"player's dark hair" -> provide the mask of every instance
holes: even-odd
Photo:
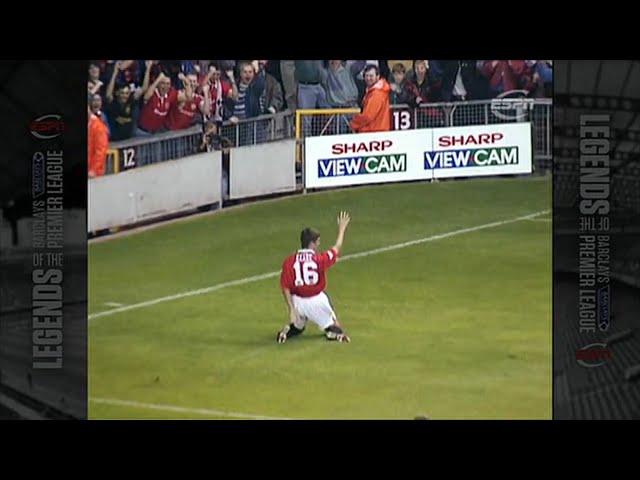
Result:
[[[301,233],[300,238],[301,248],[308,248],[310,243],[317,241],[321,234],[317,230],[310,228],[305,228]]]

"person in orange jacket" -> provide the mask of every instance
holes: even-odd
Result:
[[[378,67],[374,65],[368,65],[365,69],[364,74],[364,78],[367,89],[363,100],[361,113],[357,115],[351,120],[350,125],[353,131],[358,133],[387,131],[391,130],[390,91],[391,93],[391,88],[388,82],[384,78],[380,78]]]
[[[101,119],[92,112],[90,107],[88,107],[88,176],[91,178],[104,175],[108,145],[108,131],[107,127]]]

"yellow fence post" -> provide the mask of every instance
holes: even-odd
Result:
[[[303,193],[304,195],[307,191],[305,183],[305,171],[306,167],[305,163],[304,140],[303,124],[302,117],[307,116],[311,117],[318,116],[336,115],[355,114],[360,113],[360,108],[346,108],[344,109],[300,109],[295,111],[295,127],[296,149],[296,162],[300,163],[301,167],[303,187]],[[318,136],[322,135],[322,132],[319,132]]]

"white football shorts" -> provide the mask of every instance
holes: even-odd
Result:
[[[292,299],[302,325],[295,325],[299,328],[303,328],[306,321],[310,321],[323,330],[335,323],[336,317],[327,295],[323,292],[313,297],[300,297],[293,295]]]

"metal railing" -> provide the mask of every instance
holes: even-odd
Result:
[[[501,110],[497,108],[496,100],[483,100],[459,102],[424,104],[417,108],[411,108],[407,105],[392,105],[393,126],[394,130],[475,125],[487,125],[528,121],[533,124],[533,141],[534,165],[537,170],[550,170],[552,155],[552,99],[520,99],[516,100],[500,99]],[[299,110],[295,112],[287,111],[241,120],[237,123],[224,122],[220,132],[221,136],[229,140],[232,147],[255,145],[271,141],[294,138],[298,140],[299,156],[302,140],[307,136],[332,135],[352,133],[348,123],[360,109],[328,109],[324,110]],[[196,153],[202,141],[202,130],[199,125],[189,129],[173,132],[169,132],[112,143],[108,152],[106,173],[117,173],[122,170],[164,161],[177,159]]]
[[[106,169],[106,174],[116,173],[127,169],[180,158],[197,153],[203,137],[202,127],[198,125],[188,129],[156,134],[152,136],[136,137],[127,140],[111,143],[107,154]],[[223,122],[220,132],[221,137],[229,140],[232,147],[254,145],[267,142],[295,138],[294,113],[287,111],[264,115],[239,121],[235,123],[228,121]]]
[[[495,100],[480,100],[474,101],[424,104],[416,108],[412,108],[407,105],[392,105],[392,129],[397,130],[478,125],[487,125],[522,122],[531,122],[533,131],[533,145],[534,165],[537,170],[547,171],[551,170],[552,148],[552,99],[501,99],[498,104]],[[300,146],[298,159],[301,163],[301,146],[305,137],[309,136],[332,135],[350,133],[349,120],[359,109],[325,109],[321,110],[297,110],[296,115],[296,138]]]

